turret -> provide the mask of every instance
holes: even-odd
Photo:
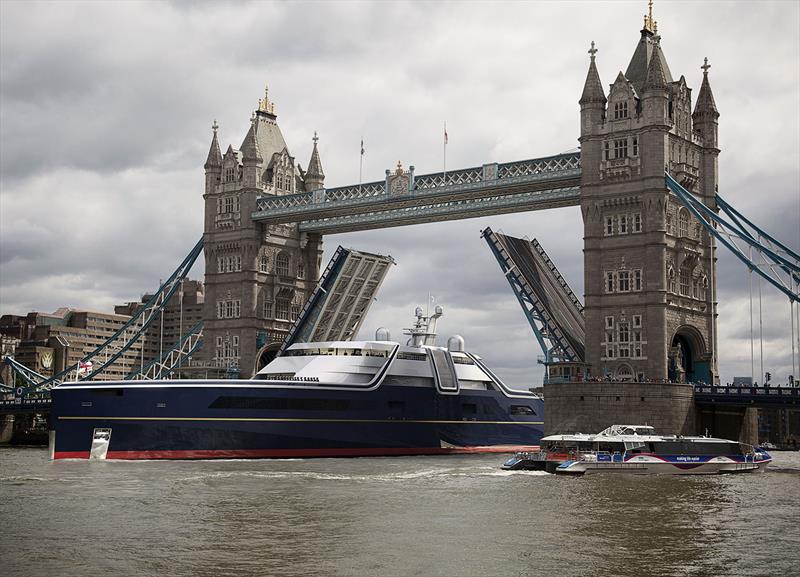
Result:
[[[254,113],[251,118],[251,126],[245,138],[241,148],[243,168],[243,184],[245,188],[257,188],[260,184],[260,177],[263,167],[263,160],[256,135],[257,129],[256,115]]]
[[[661,51],[658,41],[659,37],[657,35],[652,54],[648,64],[647,73],[642,89],[642,108],[645,122],[649,124],[666,124],[669,117],[669,93],[666,76],[663,68]]]
[[[214,192],[215,188],[220,181],[222,170],[222,155],[218,141],[217,132],[219,126],[215,119],[212,125],[213,136],[212,141],[206,162],[204,165],[206,178],[205,191],[206,194]]]
[[[694,130],[700,134],[704,147],[717,149],[718,145],[718,121],[719,115],[708,79],[708,70],[710,66],[708,63],[708,58],[704,58],[704,65],[700,67],[703,71],[703,79],[696,103],[695,109],[692,115]]]
[[[585,136],[591,134],[593,127],[603,122],[605,116],[606,98],[595,62],[595,55],[597,51],[593,40],[589,52],[590,56],[590,64],[582,95],[579,101],[581,109],[581,136]]]
[[[305,174],[305,187],[306,191],[311,191],[323,188],[324,180],[325,176],[322,167],[317,145],[319,139],[315,130],[313,140],[313,148],[307,171]]]

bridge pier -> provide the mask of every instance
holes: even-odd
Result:
[[[14,424],[15,419],[14,415],[0,415],[0,444],[7,444],[11,442],[13,436]]]
[[[719,406],[700,404],[696,405],[695,419],[698,434],[707,434],[714,437],[736,440],[753,445],[757,445],[759,441],[758,434],[758,410],[753,407]]]
[[[596,433],[614,424],[641,425],[652,425],[659,434],[674,434],[691,435],[696,433],[693,386],[687,384],[592,381],[586,382],[545,383],[544,392],[546,405],[545,416],[545,434],[572,433]]]

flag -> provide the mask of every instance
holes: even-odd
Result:
[[[93,363],[90,361],[80,361],[79,364],[78,369],[78,373],[81,374],[87,374],[91,372],[92,370]]]
[[[365,154],[364,143],[363,137],[362,136],[361,142],[361,146],[360,153],[362,156]]]
[[[446,121],[444,124],[444,144],[448,144],[448,134],[446,128]]]

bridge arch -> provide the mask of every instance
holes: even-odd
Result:
[[[710,369],[706,343],[702,334],[696,327],[689,325],[682,325],[675,332],[671,340],[668,359],[668,373],[669,379],[675,382],[710,382]]]

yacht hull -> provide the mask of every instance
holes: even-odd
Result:
[[[371,390],[351,390],[259,384],[255,381],[169,381],[150,383],[99,382],[83,386],[53,388],[52,439],[51,454],[56,458],[157,459],[266,458],[442,454],[477,452],[510,452],[535,448],[543,433],[543,402],[535,396],[510,397],[499,391],[462,390],[457,394],[442,394],[433,388],[393,385],[384,385]],[[511,414],[513,405],[531,407],[533,415]],[[103,447],[101,451],[93,451],[93,443]]]

